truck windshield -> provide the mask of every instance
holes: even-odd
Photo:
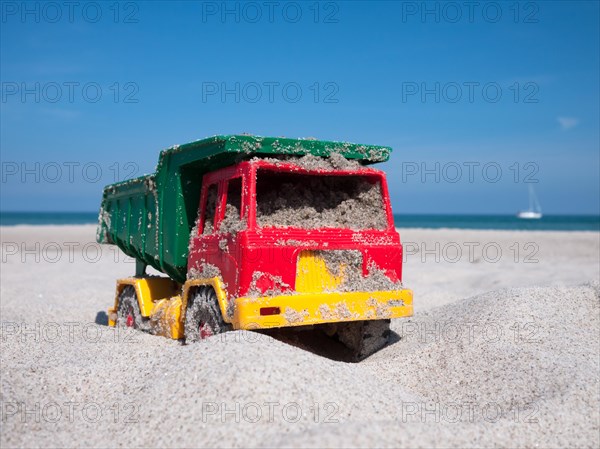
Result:
[[[342,175],[302,174],[274,171],[262,169],[257,172],[257,202],[256,219],[258,227],[293,227],[307,229],[332,228],[343,228],[357,230],[387,228],[387,218],[382,195],[381,183],[379,177],[366,175]]]

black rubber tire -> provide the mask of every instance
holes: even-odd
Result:
[[[188,301],[185,320],[184,329],[186,343],[192,343],[230,330],[232,327],[223,320],[216,294],[212,288],[208,287],[202,287],[195,291],[191,296]]]
[[[336,335],[339,341],[351,351],[352,357],[355,361],[360,361],[375,353],[387,345],[391,334],[390,327],[390,319],[383,320],[374,320],[339,323]]]
[[[122,327],[127,327],[145,331],[149,331],[149,319],[142,317],[137,296],[134,287],[130,285],[124,287],[119,297],[117,315],[117,326]]]

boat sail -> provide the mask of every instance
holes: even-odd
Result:
[[[529,184],[529,209],[526,211],[522,211],[517,214],[517,217],[523,219],[542,219],[542,212],[540,204],[537,198],[532,184]]]

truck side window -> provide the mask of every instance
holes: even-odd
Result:
[[[214,229],[214,223],[217,200],[217,184],[211,184],[208,189],[205,209],[204,216],[204,225],[202,235],[208,235],[213,233]]]
[[[243,229],[243,223],[241,219],[241,205],[242,183],[242,178],[238,177],[228,181],[226,204],[224,217],[219,228],[219,232],[226,233],[233,233]]]

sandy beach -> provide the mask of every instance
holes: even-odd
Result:
[[[136,265],[115,247],[95,245],[95,225],[76,226],[17,226],[0,228],[2,244],[1,279],[1,447],[8,447],[467,447],[598,447],[600,443],[600,286],[600,234],[596,232],[549,232],[400,229],[404,250],[404,285],[414,290],[415,317],[392,321],[393,343],[361,363],[351,364],[335,361],[262,334],[235,331],[189,345],[133,331],[115,330],[102,324],[102,313],[113,303],[115,279],[133,274]]]

